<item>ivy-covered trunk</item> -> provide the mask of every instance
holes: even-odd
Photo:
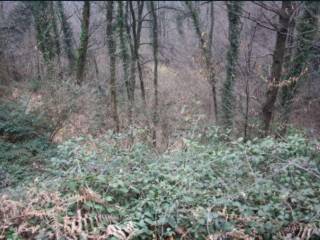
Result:
[[[144,7],[144,1],[137,1],[136,3],[137,6],[135,8],[133,2],[129,1],[128,6],[129,4],[129,9],[131,14],[132,24],[131,28],[132,32],[133,49],[132,66],[131,64],[132,70],[132,72],[135,78],[135,66],[137,67],[140,86],[142,102],[143,102],[144,108],[146,108],[146,96],[144,82],[142,68],[139,51],[140,49],[140,43],[142,27],[142,21],[143,23],[142,15]]]
[[[269,131],[275,104],[282,75],[282,68],[284,61],[286,50],[286,42],[288,35],[288,30],[290,21],[290,17],[292,13],[292,5],[290,1],[282,1],[281,13],[279,16],[279,25],[277,30],[277,34],[275,47],[273,53],[273,61],[271,69],[271,75],[268,82],[268,87],[266,95],[266,99],[263,105],[262,113],[263,117],[264,127],[264,133],[266,137]]]
[[[291,111],[292,103],[297,92],[299,86],[303,84],[303,83],[306,78],[306,74],[308,70],[308,65],[310,64],[312,57],[312,52],[313,44],[316,38],[318,29],[318,18],[320,6],[320,3],[315,1],[307,1],[303,3],[304,5],[304,9],[302,15],[298,18],[296,28],[297,33],[296,46],[290,65],[291,67],[288,74],[286,78],[287,84],[285,84],[282,90],[281,99],[281,119],[283,128],[282,131],[283,135],[286,131],[286,125],[288,124]]]
[[[157,145],[157,140],[156,135],[157,131],[156,131],[158,124],[159,120],[158,109],[159,102],[158,101],[158,49],[159,45],[158,40],[158,21],[154,3],[153,1],[150,2],[151,22],[151,31],[152,41],[153,53],[154,67],[153,71],[154,77],[153,75],[154,89],[154,94],[153,115],[153,123],[152,138],[154,147],[158,146]]]
[[[130,56],[127,44],[129,40],[127,36],[127,33],[125,28],[127,27],[126,25],[127,13],[124,14],[123,7],[123,1],[119,1],[118,4],[118,31],[120,46],[120,54],[122,62],[122,65],[124,77],[123,76],[126,89],[128,101],[128,121],[130,126],[132,123],[133,99],[130,88],[129,75],[129,61]]]
[[[106,11],[106,17],[107,27],[106,32],[108,52],[109,53],[110,71],[110,93],[112,105],[112,112],[113,118],[115,125],[115,132],[119,132],[120,128],[120,124],[119,119],[117,105],[117,99],[116,78],[116,43],[114,37],[114,27],[113,23],[114,1],[108,1],[106,4],[107,8]]]
[[[52,23],[50,17],[51,16],[50,11],[50,3],[46,1],[31,1],[25,3],[29,5],[33,15],[36,31],[36,37],[38,46],[43,56],[44,61],[47,65],[54,59],[55,55],[55,41],[53,35],[53,30]]]
[[[228,15],[229,25],[229,31],[228,36],[229,42],[229,46],[227,54],[226,73],[226,79],[223,86],[222,91],[222,103],[221,101],[222,109],[222,118],[223,124],[227,127],[232,128],[233,123],[234,107],[235,103],[234,88],[236,76],[236,67],[238,59],[239,52],[240,38],[240,16],[242,12],[242,2],[235,1],[227,2]]]
[[[89,37],[89,33],[90,13],[90,1],[84,1],[84,3],[82,13],[81,33],[80,34],[80,46],[78,50],[78,54],[76,66],[76,79],[78,84],[81,85],[83,81],[87,54],[88,45]]]

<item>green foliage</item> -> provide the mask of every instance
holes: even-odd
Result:
[[[23,141],[26,139],[31,139],[42,136],[49,132],[50,126],[47,121],[43,116],[30,113],[26,113],[26,107],[20,106],[13,102],[8,102],[0,105],[0,130],[1,136],[11,142],[16,142]]]
[[[5,102],[0,105],[0,168],[7,173],[15,176],[16,180],[22,180],[27,175],[32,174],[28,170],[31,166],[31,164],[39,161],[39,156],[45,153],[50,148],[49,135],[51,128],[48,119],[44,118],[43,116],[31,113],[26,113],[24,106],[20,106],[13,102]]]
[[[289,83],[282,88],[281,96],[282,118],[283,123],[287,124],[289,118],[294,97],[296,95],[298,87],[301,87],[306,80],[306,74],[310,73],[309,69],[312,62],[314,62],[317,57],[314,51],[314,42],[316,41],[318,28],[318,17],[320,9],[320,6],[318,2],[311,1],[307,1],[303,3],[304,5],[304,10],[301,16],[297,19],[296,30],[297,31],[296,48],[289,65],[287,74],[286,79]]]
[[[41,89],[42,82],[41,81],[38,77],[38,79],[36,78],[34,78],[30,80],[30,84],[29,88],[32,92],[36,92]]]
[[[53,177],[39,181],[38,188],[61,192],[65,197],[75,194],[84,187],[89,187],[102,196],[107,205],[87,203],[86,206],[99,212],[116,216],[120,223],[132,221],[136,229],[136,239],[149,239],[156,235],[161,239],[171,235],[181,239],[183,232],[188,239],[203,239],[216,232],[230,232],[234,230],[244,230],[247,235],[255,236],[259,235],[266,239],[279,235],[283,228],[295,222],[314,224],[319,227],[320,165],[320,159],[317,144],[309,141],[299,134],[290,135],[283,141],[270,138],[250,140],[244,143],[242,139],[231,140],[228,133],[224,133],[221,129],[212,128],[207,130],[207,145],[203,145],[193,139],[186,140],[186,151],[162,154],[160,157],[143,144],[137,144],[129,149],[122,148],[121,142],[128,136],[108,134],[98,139],[88,137],[69,140],[58,147],[55,156],[50,160]],[[70,208],[70,214],[75,214],[76,208]]]
[[[42,53],[44,59],[47,64],[52,61],[55,56],[57,50],[55,47],[55,42],[53,30],[54,25],[53,22],[53,17],[52,19],[53,14],[50,8],[50,3],[45,1],[25,1],[25,3],[30,9],[33,15],[36,31],[36,35],[38,46]]]

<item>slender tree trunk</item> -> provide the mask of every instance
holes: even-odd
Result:
[[[210,2],[210,27],[208,43],[208,52],[209,56],[207,62],[207,66],[209,73],[209,82],[211,86],[212,90],[213,103],[214,111],[215,122],[218,123],[218,110],[217,103],[216,90],[216,86],[215,71],[212,60],[213,58],[212,54],[213,48],[212,50],[213,45],[213,41],[214,21],[214,3],[212,2]]]
[[[109,55],[110,65],[110,92],[111,100],[112,104],[113,118],[115,125],[115,132],[119,132],[120,128],[120,124],[118,115],[117,104],[117,100],[116,79],[116,57],[115,53],[116,49],[116,43],[114,37],[113,15],[113,9],[114,1],[109,1],[106,3],[107,9],[106,15],[107,27],[106,31],[107,39],[107,43]]]
[[[142,68],[140,60],[140,57],[138,53],[137,58],[137,63],[139,79],[141,92],[141,99],[142,97],[144,107],[146,107],[146,95],[144,83],[143,76]]]
[[[36,64],[37,80],[40,81],[41,81],[42,77],[41,69],[41,65],[40,61],[39,52],[40,51],[36,50]]]
[[[49,3],[49,9],[51,22],[52,26],[54,42],[55,47],[56,55],[58,57],[58,61],[60,64],[60,57],[61,51],[60,44],[60,40],[57,23],[56,18],[55,8],[53,4],[55,2],[51,1]]]
[[[150,5],[152,24],[151,28],[152,30],[152,43],[153,49],[154,69],[153,71],[154,75],[154,96],[153,117],[153,132],[152,134],[153,144],[155,148],[157,145],[157,139],[156,137],[157,133],[156,128],[157,130],[159,120],[158,107],[159,103],[158,102],[158,28],[157,15],[155,9],[153,0],[152,2],[151,0]]]
[[[0,2],[0,21],[3,21],[5,19],[4,8],[3,2]]]
[[[136,60],[135,56],[134,45],[131,34],[131,30],[129,20],[129,14],[130,10],[129,3],[130,2],[126,1],[125,8],[124,21],[124,25],[128,39],[129,46],[130,50],[130,69],[129,73],[127,93],[129,101],[131,105],[131,107],[129,104],[130,109],[129,114],[129,118],[132,119],[132,118],[134,103],[136,78]]]
[[[203,32],[200,25],[199,14],[196,9],[192,6],[192,2],[190,1],[185,1],[186,5],[191,14],[191,16],[195,31],[200,43],[200,48],[204,57],[205,61],[204,66],[205,64],[206,76],[207,80],[211,86],[213,101],[215,120],[217,124],[218,117],[217,110],[216,86],[216,82],[215,71],[212,59],[213,32],[214,26],[214,6],[212,1],[210,4],[210,17],[211,17],[210,21],[209,40],[208,38],[207,42],[202,33],[204,33]]]
[[[134,54],[131,55],[130,64],[130,74],[128,87],[129,108],[129,116],[128,116],[131,122],[132,122],[133,116],[134,103],[135,97],[136,73],[136,60],[134,56],[133,56]]]
[[[295,21],[293,20],[292,20],[289,25],[288,31],[287,44],[286,43],[287,48],[285,57],[284,61],[283,72],[284,79],[288,76],[290,71],[294,50],[293,46],[294,44]],[[286,132],[289,119],[289,114],[288,116],[287,108],[281,108],[280,111],[280,126],[279,135],[284,136]],[[282,102],[283,98],[284,88],[286,88],[286,86],[282,86],[280,94],[280,105]]]
[[[134,55],[133,60],[134,60],[138,70],[139,82],[140,82],[141,96],[144,106],[145,108],[146,104],[146,97],[144,84],[142,68],[140,60],[139,50],[140,46],[140,42],[142,26],[142,15],[144,7],[144,1],[137,1],[138,6],[138,10],[137,17],[134,9],[133,2],[130,1],[129,4],[132,21],[132,29],[133,45]]]
[[[246,58],[245,75],[246,76],[245,83],[245,107],[244,126],[244,141],[247,141],[248,137],[249,118],[250,100],[250,81],[252,73],[252,64],[251,59],[252,61],[252,55],[253,45],[255,37],[257,30],[257,25],[254,26],[250,41],[247,46],[248,51],[247,54]]]
[[[137,63],[139,79],[141,92],[141,96],[143,101],[144,107],[145,109],[146,107],[146,95],[144,83],[143,74],[140,57],[139,51],[140,47],[140,43],[142,26],[142,15],[144,7],[144,1],[138,1],[138,12],[137,25],[136,44],[137,49],[136,47],[137,52],[136,53],[137,59]]]
[[[78,53],[76,65],[76,76],[77,84],[81,85],[83,81],[85,69],[87,54],[88,45],[89,39],[89,34],[90,14],[90,1],[84,1],[84,3],[82,13],[81,33],[80,34],[80,46],[78,50]]]
[[[120,48],[120,53],[122,60],[122,65],[124,76],[124,80],[126,88],[128,101],[128,117],[129,127],[132,123],[132,113],[133,99],[131,95],[130,85],[129,78],[129,58],[130,56],[128,52],[127,44],[128,40],[126,36],[125,23],[126,25],[126,17],[123,12],[123,1],[119,1],[118,4],[118,28],[119,32]]]
[[[226,127],[232,128],[233,124],[234,107],[235,103],[234,88],[236,76],[236,67],[238,59],[239,52],[240,38],[240,17],[242,10],[242,2],[232,1],[227,2],[228,13],[229,27],[229,32],[228,36],[230,45],[228,49],[227,55],[226,74],[226,79],[223,86],[222,93],[222,106],[223,122]]]
[[[282,1],[281,13],[279,16],[279,28],[277,32],[276,43],[273,54],[273,60],[271,72],[271,75],[269,79],[268,86],[265,103],[263,105],[262,111],[264,126],[264,133],[266,137],[269,132],[271,122],[275,104],[282,75],[282,68],[284,60],[286,49],[286,42],[288,34],[288,30],[290,18],[291,13],[287,13],[291,11],[291,2],[287,1]]]
[[[250,94],[250,88],[248,78],[248,76],[247,76],[245,88],[246,102],[245,114],[244,129],[244,141],[246,141],[248,137],[248,128],[249,114],[249,110]]]
[[[72,43],[73,39],[73,35],[71,27],[65,16],[63,2],[61,1],[57,1],[57,4],[58,12],[61,24],[61,28],[63,35],[63,48],[66,55],[68,59],[69,63],[70,73],[73,70],[75,62],[75,57],[73,45]]]
[[[98,65],[96,59],[95,55],[94,57],[93,55],[93,60],[95,71],[96,78],[98,82],[100,81],[100,77]]]

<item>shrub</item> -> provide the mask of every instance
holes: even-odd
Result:
[[[125,226],[128,222],[132,222],[136,239],[163,239],[171,237],[177,239],[217,239],[218,235],[227,239],[281,239],[289,236],[300,237],[304,231],[316,237],[318,233],[320,208],[319,203],[320,190],[319,153],[316,147],[317,143],[308,141],[302,136],[297,134],[288,136],[285,141],[269,138],[252,140],[245,143],[240,139],[228,141],[223,131],[213,131],[206,146],[192,139],[186,139],[186,147],[184,151],[158,155],[143,144],[137,144],[129,149],[120,147],[121,136],[109,135],[99,138],[81,138],[70,140],[58,146],[56,154],[50,161],[51,176],[39,176],[39,180],[33,188],[39,191],[56,191],[64,203],[64,212],[57,217],[59,224],[64,224],[65,214],[72,218],[76,218],[78,212],[90,214],[90,216],[108,215],[116,218],[116,226]],[[83,189],[91,189],[81,204],[70,201],[75,196],[83,196]],[[48,232],[48,227],[41,227],[42,219],[32,224]],[[89,230],[82,229],[86,234],[90,234]]]
[[[43,157],[39,156],[45,154],[51,145],[49,139],[50,132],[51,130],[50,121],[43,116],[33,113],[26,113],[24,107],[13,102],[3,102],[0,106],[0,164],[1,168],[14,178],[12,183],[19,180],[20,182],[26,176],[31,176],[32,164],[36,164],[42,161]]]

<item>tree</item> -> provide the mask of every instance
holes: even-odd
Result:
[[[256,36],[258,24],[254,24],[251,28],[249,33],[246,34],[250,37],[249,38],[245,48],[244,55],[244,63],[242,67],[241,66],[240,71],[244,79],[244,98],[240,97],[240,102],[243,98],[244,100],[244,110],[242,106],[243,105],[240,105],[243,110],[243,115],[244,119],[243,126],[243,137],[244,141],[247,141],[249,137],[249,130],[250,130],[249,126],[250,126],[249,122],[251,118],[250,116],[251,98],[251,93],[252,89],[251,86],[252,80],[256,78],[255,77],[253,73],[256,66],[256,62],[253,57],[253,47]]]
[[[143,77],[142,69],[139,51],[140,47],[140,44],[142,25],[143,22],[142,15],[144,8],[144,1],[137,1],[137,12],[136,12],[132,1],[129,1],[128,3],[131,16],[132,24],[131,28],[132,34],[132,42],[133,40],[132,49],[131,70],[131,78],[130,82],[134,82],[136,81],[132,78],[135,78],[135,66],[136,68],[137,66],[140,85],[141,92],[141,96],[143,103],[144,107],[146,107],[146,96]]]
[[[126,23],[127,25],[127,13],[124,14],[123,9],[123,1],[119,1],[118,4],[118,30],[119,36],[120,50],[120,54],[122,62],[122,66],[124,75],[124,80],[126,88],[128,101],[128,121],[130,126],[132,123],[133,100],[134,101],[132,94],[131,86],[129,80],[129,65],[130,59],[129,50],[127,44],[129,40],[127,36],[126,27],[127,29]]]
[[[227,2],[228,15],[229,25],[229,31],[228,36],[229,42],[229,46],[227,54],[226,73],[226,79],[223,86],[222,93],[222,114],[223,124],[227,127],[232,127],[233,123],[234,105],[235,101],[234,92],[234,88],[236,73],[236,66],[238,58],[239,53],[240,35],[240,17],[242,10],[242,2],[235,1]]]
[[[114,37],[114,25],[113,23],[114,1],[108,1],[106,4],[106,16],[107,28],[106,30],[107,44],[109,56],[110,66],[110,93],[112,105],[113,118],[115,125],[115,132],[119,132],[120,128],[120,124],[119,119],[117,107],[116,76],[116,43]]]
[[[45,63],[48,64],[54,59],[56,53],[55,48],[55,41],[52,32],[53,31],[52,27],[52,23],[50,17],[51,16],[49,7],[50,3],[45,1],[31,1],[25,3],[30,7],[34,20],[36,31],[36,37],[38,45],[39,48],[42,53]]]
[[[317,35],[318,27],[318,18],[320,6],[319,2],[307,1],[304,3],[304,7],[302,15],[298,18],[296,28],[297,33],[296,42],[296,48],[293,54],[292,59],[290,65],[291,66],[288,74],[286,78],[287,83],[283,87],[281,95],[281,116],[283,128],[282,133],[286,133],[286,126],[289,120],[292,104],[294,98],[297,93],[298,89],[303,82],[302,80],[306,79],[306,74],[308,70],[308,66],[312,57],[312,50],[315,39]]]
[[[158,28],[157,15],[155,10],[154,3],[153,1],[150,2],[151,22],[151,31],[152,41],[153,53],[154,67],[153,71],[154,77],[153,75],[154,89],[154,95],[153,116],[153,132],[152,134],[153,144],[155,148],[157,144],[156,133],[156,129],[158,125],[159,120],[158,107],[159,103],[158,102],[158,44]]]
[[[76,64],[76,79],[78,84],[81,85],[83,81],[85,68],[87,53],[89,38],[89,34],[90,14],[90,1],[84,1],[84,3],[82,13],[81,31],[80,36],[80,45],[78,49],[78,54]]]
[[[214,6],[212,1],[209,5],[210,9],[210,19],[209,34],[208,39],[205,39],[205,35],[202,29],[200,22],[199,14],[196,8],[193,6],[191,1],[185,1],[186,5],[191,14],[192,21],[193,23],[194,29],[199,40],[200,47],[204,60],[205,69],[205,73],[207,80],[211,86],[213,101],[215,119],[217,123],[218,117],[217,97],[216,94],[216,85],[215,72],[213,60],[212,55],[213,35],[214,19]]]
[[[58,57],[58,61],[60,64],[60,56],[61,52],[60,43],[60,37],[58,32],[58,28],[56,18],[56,10],[53,3],[55,2],[51,1],[49,3],[49,14],[50,22],[52,26],[53,38],[55,49],[56,56]]]
[[[0,19],[2,22],[5,18],[4,9],[3,2],[0,2]]]
[[[280,82],[282,77],[282,69],[284,61],[286,50],[286,43],[288,36],[288,30],[290,22],[290,18],[292,14],[292,3],[289,1],[282,1],[281,11],[279,15],[279,26],[277,32],[275,47],[273,53],[273,60],[271,70],[271,76],[269,77],[268,88],[266,94],[266,99],[263,105],[262,111],[264,127],[264,133],[266,137],[269,133],[270,125],[271,121],[274,110],[274,106],[276,101]]]
[[[65,15],[63,3],[62,1],[57,1],[57,6],[58,14],[61,24],[61,28],[63,35],[63,39],[62,37],[63,43],[63,47],[64,51],[66,54],[69,62],[70,70],[72,71],[73,68],[75,63],[75,57],[73,45],[72,43],[73,39],[73,33],[70,25]]]

